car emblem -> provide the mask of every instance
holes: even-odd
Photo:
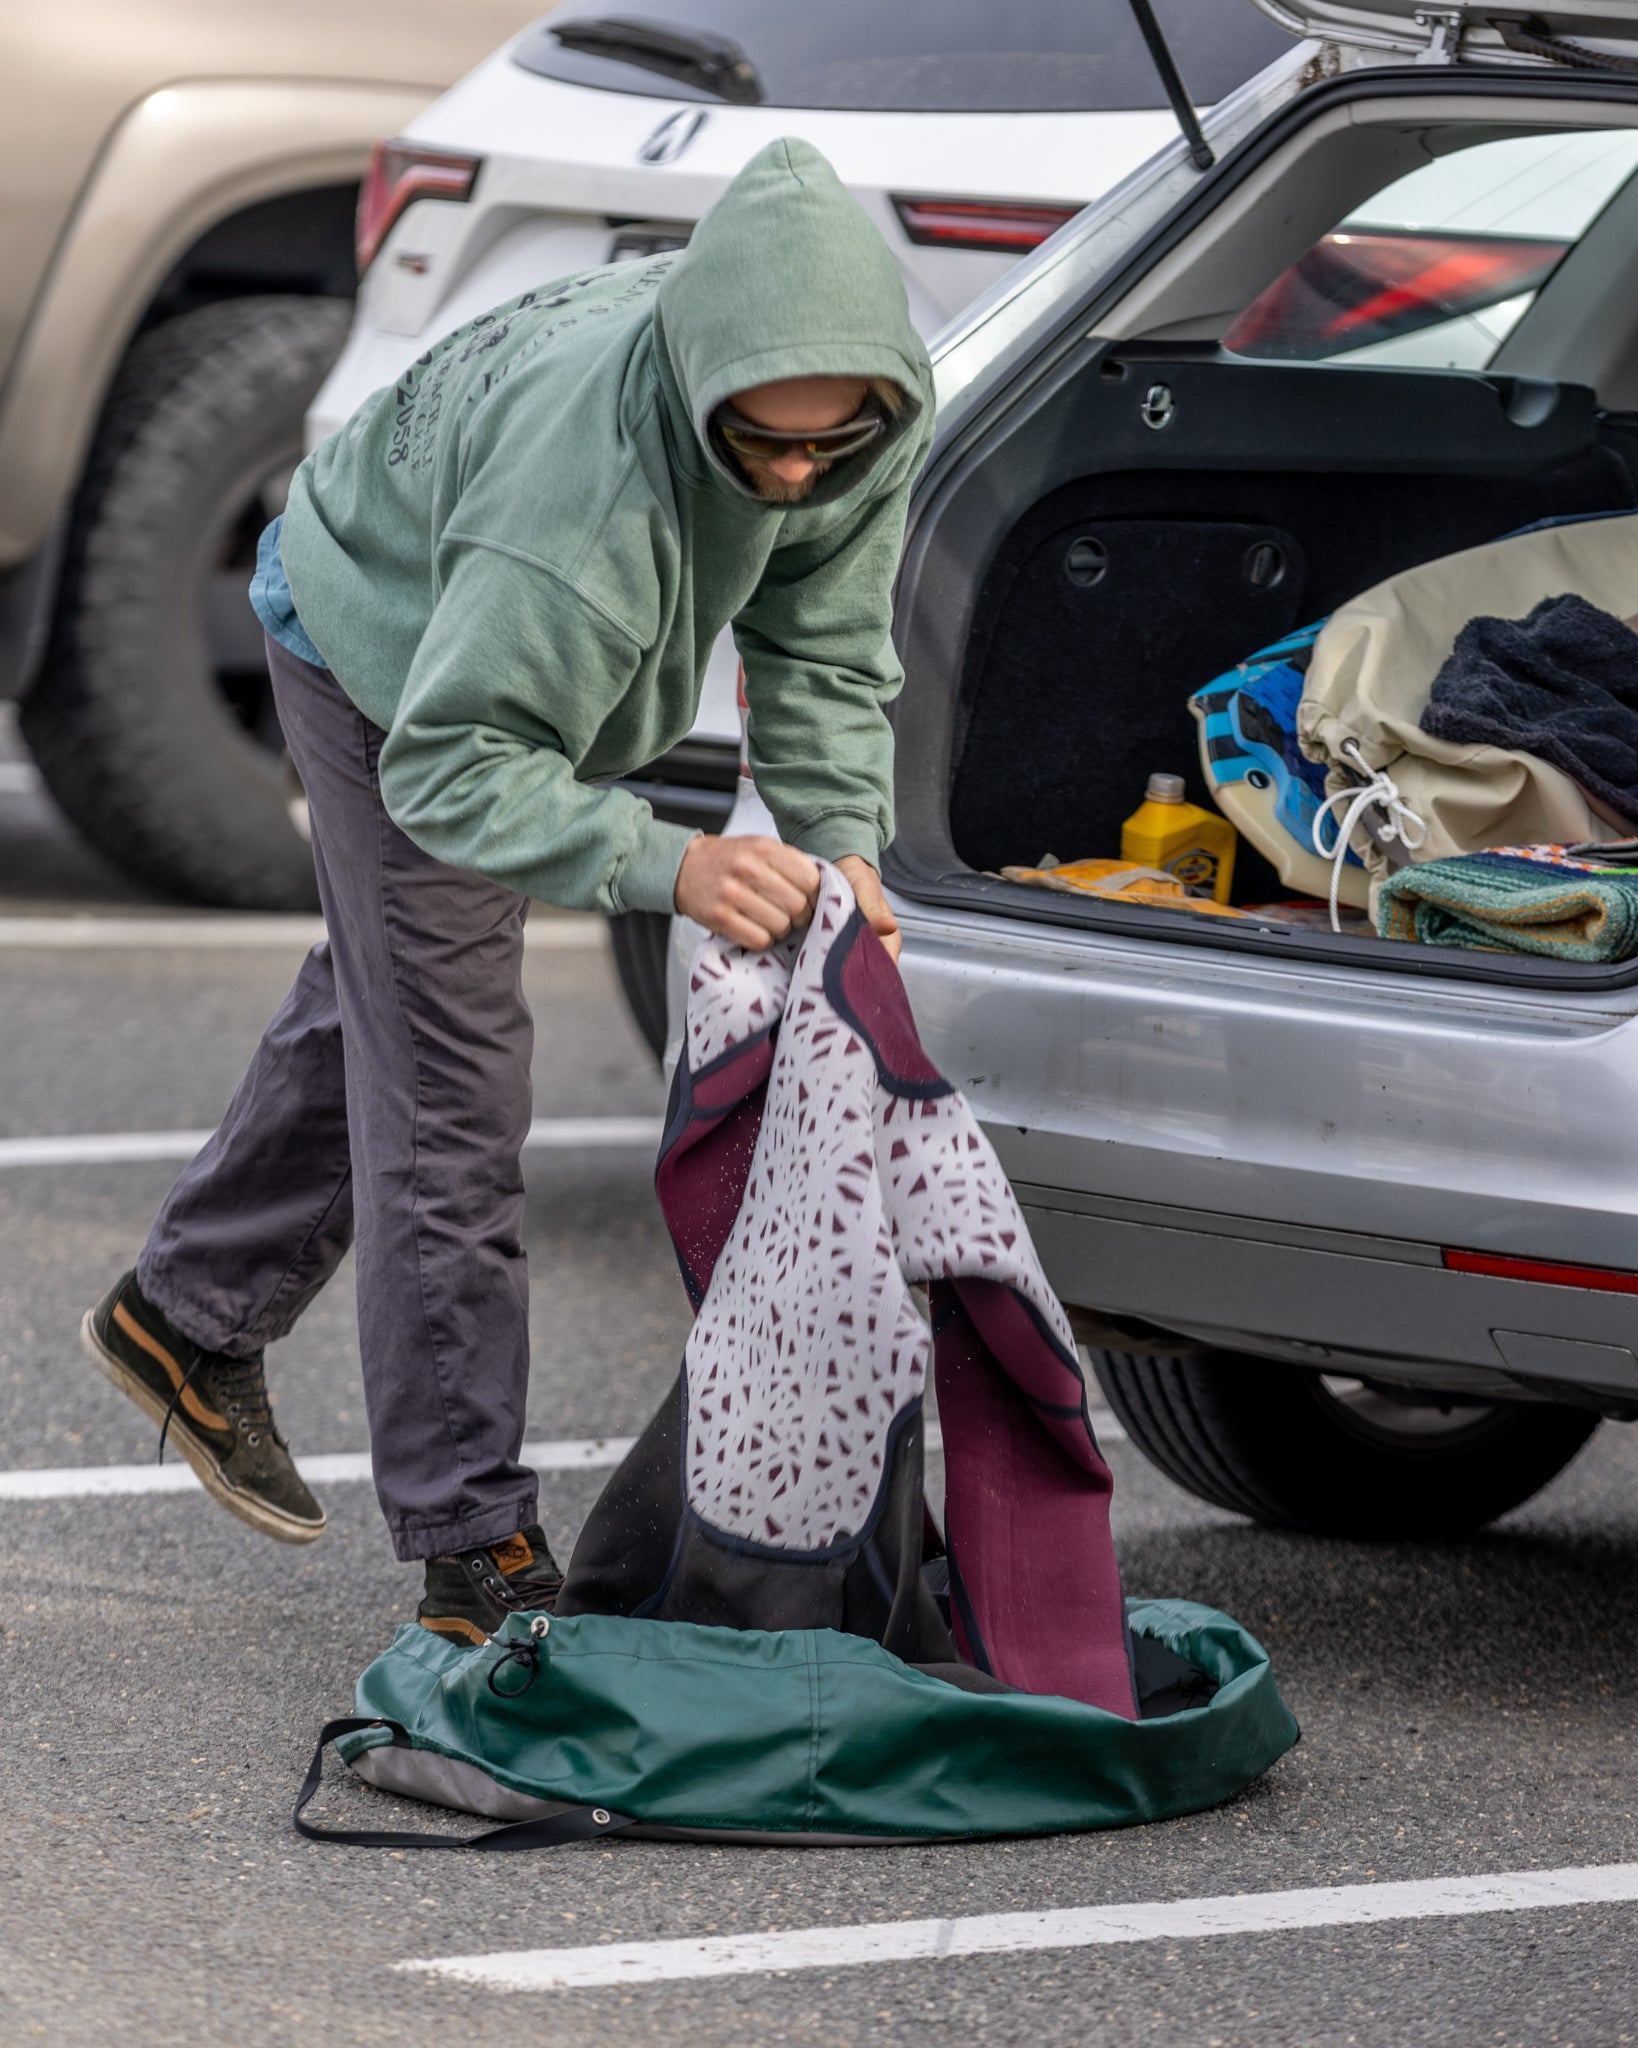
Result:
[[[1170,386],[1158,382],[1149,388],[1140,405],[1140,417],[1145,425],[1154,431],[1161,431],[1170,425],[1175,415],[1175,399]]]
[[[669,117],[644,141],[637,154],[641,162],[656,165],[669,164],[677,160],[693,141],[705,124],[707,117],[705,110],[681,110]]]

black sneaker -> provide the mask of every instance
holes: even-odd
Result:
[[[260,1351],[243,1361],[200,1350],[142,1296],[132,1271],[82,1321],[82,1341],[94,1364],[162,1428],[161,1456],[166,1438],[178,1449],[214,1499],[247,1524],[279,1540],[296,1543],[312,1542],[325,1530],[326,1515],[303,1482],[271,1414]]]
[[[475,1645],[483,1644],[497,1631],[508,1612],[552,1611],[564,1577],[554,1562],[541,1527],[537,1523],[496,1545],[433,1558],[426,1562],[426,1592],[418,1610],[417,1621],[431,1631]]]

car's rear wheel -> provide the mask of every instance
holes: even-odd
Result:
[[[211,304],[156,327],[133,344],[115,381],[77,499],[52,642],[42,679],[22,708],[22,728],[54,798],[87,838],[123,868],[174,894],[230,907],[287,910],[317,907],[311,860],[303,834],[305,811],[274,715],[260,628],[246,597],[259,532],[282,503],[302,451],[304,411],[345,338],[352,307],[340,299],[265,296]]]
[[[1327,1535],[1375,1539],[1450,1537],[1470,1532],[1528,1499],[1562,1470],[1596,1428],[1598,1416],[1585,1410],[1538,1403],[1455,1404],[1433,1393],[1328,1377],[1295,1366],[1197,1347],[1132,1353],[1094,1348],[1089,1355],[1107,1400],[1131,1438],[1160,1470],[1195,1496],[1265,1524]]]

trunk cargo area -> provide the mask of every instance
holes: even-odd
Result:
[[[1414,972],[1594,989],[1638,974],[1638,962],[1614,968],[1431,948],[1110,904],[995,879],[1002,866],[1114,856],[1151,772],[1183,775],[1190,801],[1212,808],[1188,696],[1264,647],[1402,570],[1551,519],[1632,509],[1638,502],[1638,418],[1601,413],[1589,389],[1500,376],[1241,361],[1212,348],[1094,345],[1083,361],[975,462],[945,503],[922,559],[938,568],[910,591],[900,746],[915,762],[901,777],[901,836],[891,879],[913,897],[1184,943],[1251,947]],[[1272,903],[1295,894],[1242,835],[1231,901]],[[959,649],[951,645],[951,618],[930,629],[929,603],[970,551],[972,590]],[[1139,401],[1156,385],[1167,387],[1173,411],[1163,432],[1142,424]],[[943,710],[932,700],[934,640],[941,640]]]

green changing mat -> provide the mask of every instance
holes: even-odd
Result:
[[[510,1617],[492,1644],[469,1649],[409,1624],[358,1680],[355,1717],[327,1726],[296,1811],[297,1828],[315,1837],[364,1845],[527,1848],[616,1832],[786,1844],[868,1844],[1098,1829],[1177,1817],[1232,1798],[1299,1739],[1260,1644],[1228,1616],[1191,1602],[1128,1602],[1131,1631],[1184,1661],[1216,1688],[1205,1704],[1135,1721],[1059,1696],[965,1690],[899,1661],[871,1640],[829,1630],[745,1631],[610,1616]],[[358,1776],[388,1790],[510,1823],[471,1837],[319,1829],[301,1817],[331,1739]]]

